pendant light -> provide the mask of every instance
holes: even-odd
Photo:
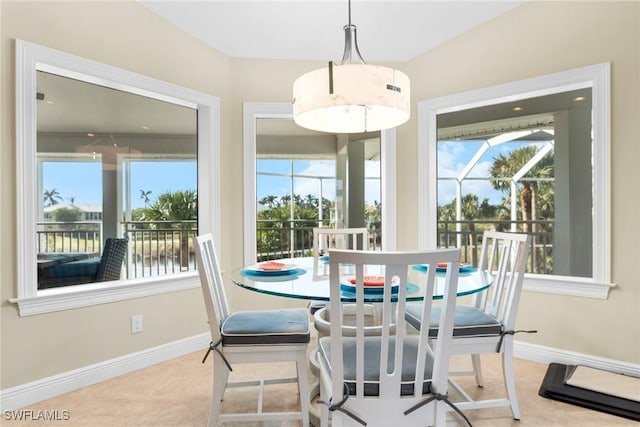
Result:
[[[410,115],[410,84],[408,76],[403,72],[387,67],[366,64],[359,51],[356,34],[356,26],[351,24],[351,1],[349,0],[349,24],[344,26],[345,43],[342,61],[338,64],[329,61],[328,67],[312,71],[301,76],[293,84],[293,110],[294,120],[299,126],[313,130],[334,133],[356,133],[381,130],[398,126],[406,122]]]

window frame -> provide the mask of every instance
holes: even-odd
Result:
[[[37,194],[36,71],[43,71],[148,97],[196,109],[198,113],[198,225],[200,233],[211,232],[218,237],[220,233],[220,183],[219,171],[220,133],[220,98],[135,73],[22,40],[16,40],[16,217],[17,272],[16,297],[8,300],[18,305],[20,317],[124,300],[199,287],[197,272],[189,272],[146,279],[125,280],[106,284],[96,283],[43,290],[37,290],[36,241],[37,201],[33,194]]]
[[[419,245],[420,249],[434,249],[437,243],[437,115],[537,96],[590,87],[592,91],[593,175],[593,273],[592,278],[553,275],[527,274],[524,281],[524,290],[565,295],[571,295],[606,299],[610,288],[614,286],[611,282],[611,238],[610,155],[610,62],[593,65],[443,97],[418,102],[418,217],[423,219],[418,223]]]

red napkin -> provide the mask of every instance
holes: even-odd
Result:
[[[384,286],[384,277],[382,276],[364,276],[363,278],[364,286]],[[355,285],[356,284],[356,280],[357,279],[354,278],[350,279],[350,283]]]
[[[267,271],[277,271],[283,269],[285,265],[284,263],[276,262],[272,261],[268,261],[259,265],[260,269]]]
[[[446,269],[448,264],[446,263],[437,263],[436,266],[437,268],[442,269]],[[462,268],[466,266],[465,264],[460,263],[459,266],[459,268]]]

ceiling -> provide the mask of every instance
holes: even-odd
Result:
[[[240,57],[322,60],[340,60],[344,42],[342,27],[348,22],[348,0],[212,1],[185,1],[143,0],[142,5],[229,56]],[[357,25],[360,51],[366,61],[406,61],[464,32],[520,5],[527,0],[471,1],[446,0],[441,1],[423,0],[406,1],[352,0],[352,23]],[[194,113],[188,109],[121,92],[60,77],[39,73],[37,88],[44,98],[38,102],[38,130],[47,132],[145,133],[188,134],[193,132]],[[287,134],[315,134],[295,126],[291,121]],[[282,134],[284,122],[280,120],[278,132]]]
[[[252,58],[317,60],[341,60],[344,46],[343,26],[348,23],[348,0],[336,0],[222,1],[218,0],[194,1],[139,0],[140,4],[204,42],[231,57]],[[526,0],[465,1],[457,0],[415,0],[409,1],[353,0],[351,6],[351,21],[357,28],[358,46],[366,62],[405,62],[477,26],[523,4]]]

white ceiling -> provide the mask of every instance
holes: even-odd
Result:
[[[343,26],[348,23],[348,0],[328,0],[232,1],[210,0],[206,1],[138,0],[148,9],[225,54],[232,57],[255,58],[321,60],[341,60],[344,46]],[[351,21],[357,28],[358,46],[366,62],[407,61],[451,39],[524,3],[526,0],[467,1],[455,0],[415,0],[409,1],[353,0],[351,6]]]

